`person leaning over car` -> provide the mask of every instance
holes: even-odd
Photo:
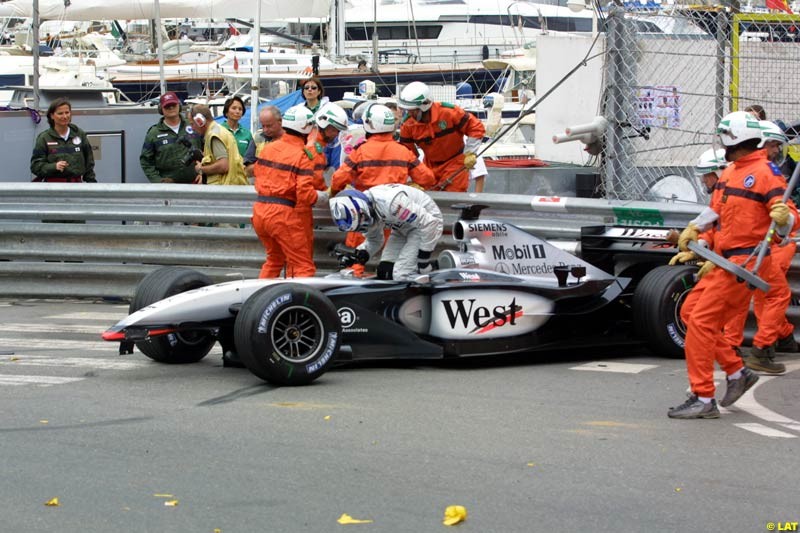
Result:
[[[394,136],[396,128],[396,115],[389,107],[379,104],[372,104],[363,112],[362,119],[364,129],[366,133],[366,141],[356,147],[346,158],[342,165],[333,175],[331,185],[331,195],[334,196],[350,185],[361,192],[378,185],[394,183],[405,184],[410,180],[420,189],[427,189],[436,182],[432,171],[404,146],[395,141]],[[364,242],[365,238],[363,234],[358,232],[349,232],[345,239],[345,246],[354,248]],[[359,277],[363,275],[364,265],[354,264],[353,269],[355,275]]]
[[[203,136],[203,159],[195,165],[196,176],[195,183],[204,182],[210,185],[249,185],[244,169],[243,160],[239,152],[236,141],[232,134],[220,124],[214,121],[209,106],[201,104],[194,104],[190,112],[190,119],[193,130]]]
[[[167,92],[159,98],[159,113],[164,116],[147,130],[140,156],[140,165],[146,176],[151,183],[178,183],[189,184],[194,182],[196,175],[193,162],[187,160],[191,150],[201,148],[199,136],[194,133],[190,125],[181,115],[181,103],[175,92]]]
[[[330,200],[329,205],[332,218],[340,231],[356,231],[366,233],[366,241],[356,248],[354,261],[363,265],[385,244],[377,270],[377,279],[398,280],[432,272],[435,263],[430,257],[443,231],[443,217],[437,205],[429,195],[416,188],[398,184],[387,184],[373,187],[363,192],[353,189],[346,189]],[[385,239],[384,228],[392,228],[389,237]]]
[[[30,162],[30,169],[34,177],[33,182],[58,182],[63,183],[96,182],[93,153],[86,133],[76,125],[71,123],[71,103],[65,98],[57,98],[50,105],[47,112],[47,118],[50,128],[39,134],[35,142]]]

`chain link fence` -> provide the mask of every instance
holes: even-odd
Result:
[[[599,155],[602,193],[608,198],[624,200],[679,200],[705,202],[706,195],[692,171],[698,156],[713,146],[715,126],[724,114],[756,104],[763,106],[769,119],[790,125],[800,120],[800,107],[795,89],[800,81],[800,15],[740,14],[732,15],[722,10],[686,11],[671,14],[674,24],[661,27],[682,28],[679,33],[650,33],[652,22],[645,16],[612,5],[605,13],[606,45],[603,92],[600,112],[608,121]]]

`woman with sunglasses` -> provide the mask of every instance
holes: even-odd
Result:
[[[311,77],[303,82],[302,89],[306,107],[316,114],[322,104],[326,102],[328,98],[324,98],[324,88],[318,77]]]

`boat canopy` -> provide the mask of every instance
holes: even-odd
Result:
[[[68,20],[73,21],[111,19],[156,19],[155,2],[151,0],[72,0],[68,2],[61,0],[39,0],[39,15],[42,20]],[[160,18],[226,18],[232,13],[254,13],[256,9],[254,0],[159,0]],[[262,13],[269,16],[269,20],[301,17],[312,17],[327,18],[330,13],[331,0],[305,0],[301,2],[294,0],[260,0]],[[0,17],[33,17],[33,0],[10,0],[0,3]]]

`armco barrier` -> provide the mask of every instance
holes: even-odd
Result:
[[[239,277],[256,277],[265,254],[249,223],[255,193],[252,187],[172,185],[0,183],[0,296],[39,297],[131,297],[138,280],[148,272],[163,265],[185,265],[200,268],[218,281]],[[455,248],[448,231],[459,212],[451,207],[461,203],[489,205],[483,215],[512,223],[527,231],[552,240],[577,242],[582,226],[604,224],[643,225],[682,227],[702,209],[695,204],[611,201],[596,199],[487,194],[431,193],[445,215],[446,232],[438,249]],[[320,272],[333,271],[337,265],[327,251],[330,245],[344,238],[331,223],[327,209],[315,209],[315,259]]]

